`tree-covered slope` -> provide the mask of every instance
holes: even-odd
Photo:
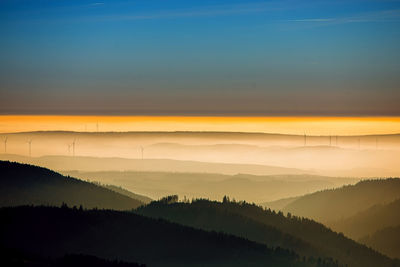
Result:
[[[321,191],[306,195],[288,204],[283,210],[290,213],[314,219],[324,223],[328,223],[350,217],[377,204],[388,203],[400,198],[400,179],[396,178],[389,178],[391,179],[369,180],[362,181],[354,185],[350,185],[335,189]]]
[[[333,258],[349,266],[371,267],[380,266],[393,266],[393,261],[386,257],[354,241],[332,231],[321,224],[308,219],[291,216],[286,217],[281,213],[265,210],[253,204],[231,202],[226,199],[222,203],[203,200],[199,200],[189,203],[175,202],[173,197],[138,208],[135,212],[140,214],[157,218],[163,218],[171,221],[198,228],[208,230],[222,231],[272,246],[279,246],[292,249],[301,255],[310,255]]]
[[[116,260],[108,260],[93,256],[89,255],[77,254],[68,254],[58,258],[51,258],[40,256],[30,253],[19,251],[21,250],[12,249],[5,247],[0,247],[0,263],[2,266],[13,267],[72,267],[70,266],[79,267],[86,267],[90,266],[103,267],[146,267],[146,264],[139,264],[131,262],[127,262]]]
[[[339,231],[356,240],[367,235],[371,235],[377,231],[384,228],[394,226],[400,225],[400,198],[388,204],[378,204],[368,209],[358,213],[355,215],[348,218],[331,223],[332,227],[337,231]],[[400,241],[400,234],[398,237]]]
[[[99,184],[102,186],[106,188],[121,194],[140,201],[147,204],[151,202],[152,200],[151,198],[138,194],[132,192],[121,187],[122,186],[118,186],[107,184]]]
[[[400,225],[396,225],[398,226],[384,228],[370,235],[364,237],[360,239],[360,242],[364,243],[369,246],[380,251],[385,254],[391,257],[395,258],[400,259]]]
[[[137,214],[107,210],[83,210],[66,208],[21,206],[21,207],[0,208],[0,237],[0,246],[13,248],[48,257],[61,257],[66,254],[85,254],[112,260],[117,259],[132,262],[144,263],[148,266],[269,266],[280,267],[337,266],[335,263],[318,259],[304,261],[294,253],[284,249],[270,249],[263,245],[242,238],[220,233],[198,230],[162,220],[149,218]]]
[[[37,205],[54,205],[59,206],[64,202],[71,206],[75,205],[77,206],[81,205],[86,208],[101,208],[121,210],[125,210],[135,208],[143,204],[142,202],[113,191],[94,184],[73,178],[67,177],[47,169],[35,166],[5,161],[0,161],[0,207],[32,204]]]

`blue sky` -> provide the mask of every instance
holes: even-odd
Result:
[[[291,1],[154,1],[150,0],[130,1],[80,1],[2,0],[0,4],[0,113],[92,114],[241,115],[395,115],[400,116],[400,15],[400,1],[389,0],[341,1]]]

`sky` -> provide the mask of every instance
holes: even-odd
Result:
[[[326,0],[216,1],[138,0],[134,1],[10,0],[1,0],[0,5],[0,114],[94,115],[213,116],[340,116],[344,117],[365,116],[400,116],[400,0]]]

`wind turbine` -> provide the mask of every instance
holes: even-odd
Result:
[[[72,147],[73,157],[75,156],[75,147],[76,139],[74,139],[72,143]]]
[[[304,133],[304,146],[308,145],[307,144],[307,137],[305,131]]]
[[[29,148],[29,157],[31,157],[31,146],[32,140],[31,138],[28,142]]]
[[[4,152],[6,155],[7,151],[7,145],[8,137],[5,137],[4,144]]]
[[[143,161],[144,155],[143,157],[144,153],[144,149],[143,146],[140,146],[141,154],[141,158]]]
[[[332,136],[330,134],[329,139],[329,146],[333,145],[332,144]]]

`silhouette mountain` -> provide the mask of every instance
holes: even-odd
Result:
[[[89,210],[71,209],[65,206],[60,208],[52,207],[36,207],[28,206],[0,208],[0,237],[1,247],[17,249],[44,257],[55,258],[62,257],[66,254],[85,254],[112,260],[116,259],[131,262],[145,263],[149,266],[265,266],[284,267],[339,266],[335,261],[329,259],[313,258],[305,259],[288,250],[278,248],[272,249],[260,244],[241,238],[221,233],[203,231],[158,219],[154,219],[131,213],[108,210]]]
[[[102,208],[120,210],[127,210],[141,206],[143,202],[91,183],[65,176],[44,168],[23,164],[4,161],[0,161],[0,172],[1,176],[0,181],[0,207],[32,204],[37,205],[48,205],[59,206],[64,202],[71,206],[77,206],[81,205],[86,208]]]
[[[384,228],[370,235],[364,237],[360,239],[360,243],[361,242],[373,248],[378,250],[387,255],[394,258],[400,259],[400,225],[396,225],[398,226]]]
[[[342,232],[348,236],[377,250],[389,256],[400,258],[400,198],[388,204],[378,204],[366,210],[360,212],[355,215],[336,222],[331,223],[333,229]]]
[[[388,204],[379,204],[375,205],[368,209],[360,212],[355,215],[345,219],[332,223],[332,227],[336,230],[344,233],[352,238],[357,240],[367,235],[370,235],[381,229],[388,227],[400,225],[400,198]],[[398,236],[400,241],[400,234],[399,236]]]
[[[0,154],[0,160],[7,160],[14,161],[36,165],[60,171],[78,170],[83,171],[108,171],[113,170],[118,171],[122,170],[141,171],[179,172],[218,173],[232,175],[240,173],[245,173],[257,175],[301,174],[310,173],[300,169],[254,164],[211,163],[213,162],[166,159],[139,159],[110,157],[62,156],[59,155],[55,156],[30,157],[10,154]]]
[[[333,188],[347,184],[353,184],[359,181],[359,179],[329,177],[310,175],[251,175],[247,174],[227,175],[212,173],[195,173],[161,172],[111,171],[92,172],[70,171],[63,171],[63,175],[70,175],[81,179],[101,182],[107,184],[118,184],[124,188],[133,190],[138,193],[150,196],[154,199],[158,199],[167,195],[177,194],[191,198],[209,198],[215,200],[222,199],[224,195],[228,195],[237,199],[245,199],[251,202],[257,203],[287,197],[296,196],[328,188]]]
[[[152,200],[151,198],[138,194],[132,192],[121,187],[122,186],[117,186],[109,184],[98,184],[101,186],[116,192],[129,197],[140,201],[146,204],[150,203]]]
[[[12,267],[19,267],[23,266],[32,267],[68,267],[72,266],[79,267],[93,266],[100,267],[146,267],[146,264],[140,264],[115,260],[112,261],[99,258],[94,256],[79,254],[69,254],[59,258],[51,259],[47,257],[42,257],[14,249],[12,249],[1,247],[0,250],[0,254],[1,262],[3,266]]]
[[[313,255],[319,257],[337,259],[341,263],[356,267],[395,266],[392,260],[327,228],[321,224],[308,219],[296,217],[289,214],[286,218],[283,214],[269,210],[265,210],[255,205],[242,202],[233,202],[224,197],[223,203],[205,200],[197,200],[190,203],[167,201],[163,199],[138,208],[135,212],[140,214],[157,218],[162,218],[174,222],[210,231],[221,231],[271,246],[278,246],[293,250],[302,256],[308,256]]]
[[[283,208],[283,212],[289,212],[296,215],[311,218],[327,224],[331,226],[333,222],[347,218],[355,215],[359,212],[363,211],[377,204],[388,203],[400,198],[400,178],[388,178],[390,179],[365,180],[353,185],[344,186],[340,188],[321,191],[303,196],[291,202]]]

